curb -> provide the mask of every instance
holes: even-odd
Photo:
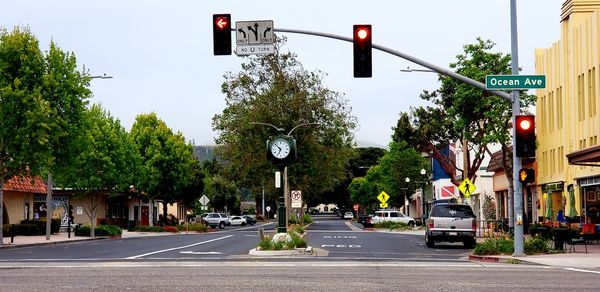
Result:
[[[108,237],[97,237],[93,238],[78,239],[70,240],[58,241],[42,242],[23,244],[4,244],[0,246],[0,250],[5,249],[19,248],[36,246],[47,245],[52,245],[70,243],[74,243],[88,241],[96,240],[111,239]]]
[[[468,256],[468,260],[472,261],[485,262],[499,263],[518,264],[528,264],[537,265],[534,263],[530,262],[519,259],[512,257],[506,257],[488,256],[484,256],[474,255],[472,254]]]
[[[255,248],[249,251],[250,256],[270,257],[275,256],[282,256],[286,257],[291,256],[318,256],[318,254],[312,247],[308,246],[307,248],[302,248],[290,250],[266,250],[262,251]]]

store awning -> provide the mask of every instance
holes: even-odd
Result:
[[[566,156],[570,165],[592,166],[596,167],[600,167],[600,145],[590,147],[569,153]]]

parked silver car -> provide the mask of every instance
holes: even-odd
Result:
[[[476,243],[476,217],[471,207],[466,204],[445,203],[434,205],[429,215],[426,225],[425,243],[429,247],[435,247],[435,242],[441,241],[450,242],[463,242],[466,248],[473,248]]]

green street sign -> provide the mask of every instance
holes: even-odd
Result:
[[[525,89],[542,89],[546,87],[546,75],[486,75],[486,90],[502,90]]]

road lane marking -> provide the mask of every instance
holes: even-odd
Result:
[[[355,226],[351,223],[349,222],[345,222],[346,225],[353,231],[361,231],[363,230]]]
[[[202,252],[186,251],[182,251],[179,253],[184,254],[202,255],[221,255],[224,253],[218,252]]]
[[[209,240],[184,246],[171,248],[152,252],[147,253],[135,256],[128,257],[125,259],[135,259],[146,256],[165,252],[181,249],[187,248],[212,242],[228,238],[233,236],[234,235],[229,235],[227,236],[226,236]]]
[[[581,269],[573,268],[565,268],[563,269],[568,270],[580,272],[591,273],[600,274],[600,271],[594,271]]]

